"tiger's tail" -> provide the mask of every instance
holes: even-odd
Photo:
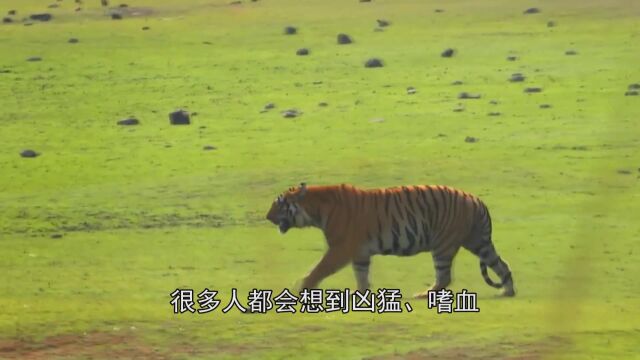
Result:
[[[485,281],[488,285],[498,289],[503,287],[504,286],[504,282],[500,283],[496,283],[492,281],[492,280],[489,276],[487,269],[488,268],[486,264],[484,262],[480,261],[480,265],[481,273]]]

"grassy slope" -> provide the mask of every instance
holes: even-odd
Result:
[[[55,334],[100,331],[135,335],[160,352],[178,357],[331,355],[340,352],[349,358],[422,349],[422,354],[460,348],[464,355],[545,351],[568,358],[604,357],[631,358],[639,331],[638,288],[631,286],[640,270],[637,260],[639,160],[638,98],[622,96],[629,82],[639,82],[637,5],[622,1],[575,1],[527,3],[494,0],[482,7],[470,0],[445,5],[420,1],[338,2],[263,1],[238,7],[213,6],[207,1],[193,1],[191,9],[178,1],[138,1],[129,5],[154,6],[155,16],[112,22],[92,3],[80,17],[64,2],[54,22],[26,27],[18,24],[0,26],[0,68],[11,72],[0,74],[0,205],[0,240],[2,244],[0,295],[0,337],[44,338]],[[475,259],[463,252],[456,262],[454,290],[465,288],[479,292],[481,313],[441,317],[415,301],[412,314],[374,316],[361,314],[308,316],[216,314],[205,316],[172,316],[167,296],[175,287],[218,288],[226,301],[230,288],[288,288],[322,255],[322,236],[316,231],[292,231],[283,239],[261,219],[274,195],[303,179],[311,183],[349,182],[365,186],[435,183],[454,185],[481,195],[491,207],[497,247],[514,269],[519,295],[514,300],[495,299],[493,290],[482,284]],[[375,258],[372,276],[375,287],[398,287],[406,295],[425,288],[433,275],[429,255],[407,258]],[[198,112],[191,127],[169,127],[166,114],[179,106]],[[21,14],[45,8],[47,1],[4,1],[2,12],[15,7]],[[353,286],[351,271],[347,269],[322,283],[326,288]],[[460,91],[482,93],[482,99],[464,101],[465,112],[453,112]],[[139,118],[143,125],[133,128],[116,127],[114,122],[130,114]],[[283,119],[277,111],[291,107],[301,108],[305,115],[295,120]],[[379,56],[388,65],[381,69],[364,69],[364,59]],[[334,45],[337,32],[348,32],[357,42],[348,46]],[[389,18],[394,24],[383,33],[372,32],[376,18]],[[43,152],[38,159],[22,159],[16,155],[25,147]],[[281,35],[285,24],[298,25],[301,33],[289,37]],[[527,75],[525,84],[505,81],[514,71]],[[438,54],[446,47],[458,48],[457,56],[444,60]],[[521,10],[539,4],[543,13],[524,17]],[[523,94],[525,86],[543,86],[541,94]],[[266,102],[276,102],[278,110],[258,113]],[[296,48],[310,47],[309,57],[295,57]],[[418,94],[406,96],[405,87],[416,86]],[[43,62],[24,62],[29,56],[43,56]],[[478,144],[464,143],[465,136],[479,137]],[[214,152],[201,151],[207,143],[219,147]],[[518,54],[520,61],[506,62],[508,54]],[[564,56],[567,49],[577,49],[578,56]],[[49,239],[51,233],[64,233],[63,239]],[[559,23],[554,29],[545,25],[551,18]],[[76,45],[66,43],[71,36],[81,39]],[[553,104],[552,109],[538,109],[541,103]],[[559,344],[572,343],[566,352]]]

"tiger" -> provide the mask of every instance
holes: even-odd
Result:
[[[266,216],[267,220],[278,226],[280,233],[285,234],[292,228],[316,227],[322,230],[328,247],[327,251],[311,271],[299,281],[299,290],[316,288],[321,281],[351,263],[359,291],[365,291],[370,288],[369,271],[372,255],[412,256],[424,252],[431,252],[435,273],[435,283],[425,291],[413,295],[417,299],[428,298],[429,292],[444,289],[450,285],[452,262],[461,246],[479,258],[481,274],[487,284],[502,291],[502,296],[515,296],[514,282],[508,263],[499,256],[492,242],[492,224],[487,206],[475,195],[448,186],[436,185],[404,186],[370,189],[362,189],[349,184],[321,186],[309,186],[302,183],[297,187],[292,187],[274,200]],[[491,268],[502,280],[497,284],[489,277],[487,268]]]

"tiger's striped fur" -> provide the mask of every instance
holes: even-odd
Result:
[[[325,278],[351,262],[359,290],[369,289],[369,270],[371,257],[378,254],[387,255],[410,256],[423,252],[431,252],[436,274],[435,284],[428,290],[439,290],[451,284],[451,263],[461,246],[480,258],[481,273],[488,285],[503,289],[503,295],[510,296],[516,295],[509,265],[499,257],[491,240],[492,228],[489,212],[485,204],[474,195],[447,186],[405,186],[380,189],[360,189],[350,185],[312,186],[301,185],[297,188],[291,188],[274,201],[266,217],[285,233],[292,227],[315,226],[323,231],[328,245],[328,250],[320,261],[302,281],[301,288],[314,288]],[[501,283],[495,284],[488,275],[488,266],[501,278]],[[428,296],[427,291],[415,296],[421,298]]]

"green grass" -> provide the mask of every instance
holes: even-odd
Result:
[[[640,335],[640,291],[637,286],[640,200],[640,97],[623,96],[629,84],[640,82],[638,4],[627,1],[417,1],[262,1],[229,7],[224,1],[135,0],[128,5],[152,8],[153,14],[111,21],[95,0],[77,14],[70,0],[49,11],[45,0],[6,0],[0,10],[17,9],[17,21],[31,12],[52,11],[55,20],[24,27],[20,22],[0,25],[0,273],[0,358],[360,358],[365,357],[638,359],[637,340]],[[169,295],[175,288],[217,289],[225,305],[234,286],[244,298],[252,288],[280,290],[292,286],[323,254],[325,243],[318,230],[293,230],[283,237],[263,219],[274,196],[301,181],[316,184],[349,183],[370,188],[406,184],[448,184],[480,195],[491,208],[496,247],[513,268],[518,296],[503,300],[481,280],[476,259],[464,251],[457,257],[452,289],[477,291],[480,314],[440,315],[414,300],[412,314],[242,314],[238,312],[173,315]],[[374,257],[372,275],[373,288],[399,288],[405,296],[426,288],[434,276],[429,254],[408,258]],[[169,126],[168,113],[181,107],[197,113],[191,126]],[[324,288],[354,287],[356,281],[348,268],[322,282]],[[386,67],[366,70],[362,63],[369,57],[382,57]],[[138,127],[118,127],[115,122],[132,114],[142,122]],[[287,120],[278,113],[287,108],[300,108],[302,117]],[[339,47],[336,34],[349,33],[356,43]],[[21,159],[19,152],[29,147],[41,153],[36,159]],[[383,32],[373,32],[378,17],[393,23]],[[462,91],[482,94],[480,100],[457,100]],[[506,81],[516,71],[527,76],[523,84]],[[444,59],[439,53],[450,46],[457,50],[455,57]],[[298,26],[297,36],[282,35],[285,25]],[[541,14],[522,15],[524,9],[539,5]],[[543,87],[542,93],[524,94],[527,86]],[[295,56],[299,47],[310,47],[310,56]],[[275,102],[278,108],[260,113],[267,102]],[[30,56],[42,56],[42,62],[25,62]],[[466,135],[480,138],[477,143],[464,142]],[[405,93],[410,85],[418,90],[413,96]],[[202,151],[204,145],[216,145],[215,151]],[[466,111],[453,112],[461,103]]]

